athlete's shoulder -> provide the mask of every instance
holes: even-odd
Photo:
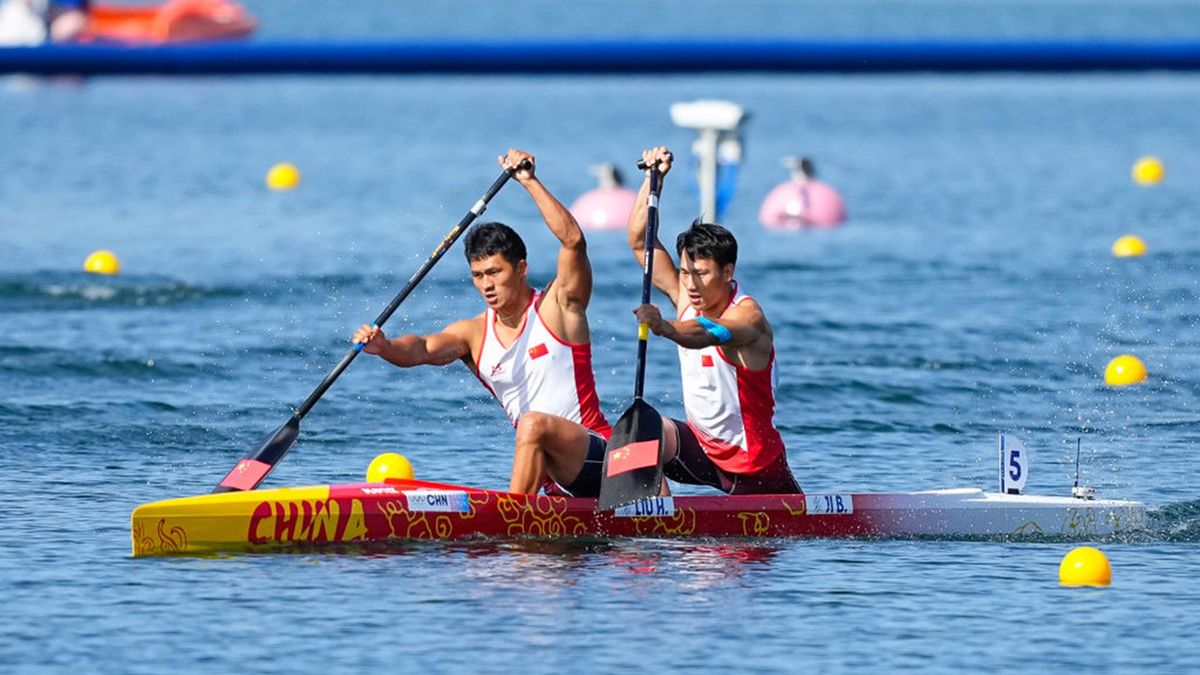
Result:
[[[469,340],[482,334],[486,325],[487,310],[476,316],[458,320],[448,325],[442,332]]]

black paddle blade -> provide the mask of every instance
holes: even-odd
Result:
[[[663,481],[662,462],[663,425],[661,415],[639,397],[614,425],[613,433],[608,443],[604,462],[598,506],[601,510],[613,508],[658,495]]]
[[[296,441],[299,431],[299,417],[294,416],[269,437],[254,451],[244,456],[212,492],[214,493],[253,490],[261,482]]]

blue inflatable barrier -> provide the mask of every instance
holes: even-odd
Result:
[[[1027,71],[1032,72],[1181,70],[1200,70],[1200,41],[889,41],[885,42],[709,39],[617,40],[608,39],[523,41],[515,49],[512,42],[468,41],[365,43],[289,43],[267,42],[158,46],[70,45],[0,48],[0,73],[25,73],[46,75],[155,74],[177,75],[296,74],[516,73],[521,74],[768,72],[820,72],[853,73],[922,71],[947,72]]]

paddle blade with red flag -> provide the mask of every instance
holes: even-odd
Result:
[[[661,415],[639,397],[616,423],[606,451],[598,505],[598,509],[610,509],[658,494],[662,483],[662,449],[663,427]]]

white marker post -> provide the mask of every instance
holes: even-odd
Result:
[[[731,102],[716,100],[699,100],[691,102],[674,103],[669,110],[673,123],[681,127],[698,130],[698,137],[693,145],[693,152],[699,159],[698,183],[700,195],[700,218],[714,223],[717,218],[717,191],[716,180],[719,155],[731,157],[740,162],[741,146],[739,129],[747,114],[740,106]]]

